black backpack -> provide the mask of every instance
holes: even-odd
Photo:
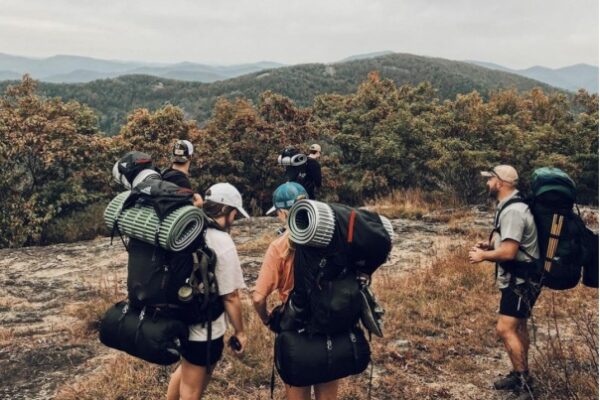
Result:
[[[503,209],[516,202],[524,202],[528,205],[534,217],[537,230],[540,255],[538,262],[543,265],[543,273],[542,284],[550,289],[563,290],[574,288],[581,279],[583,269],[585,279],[583,284],[593,287],[598,287],[598,236],[586,227],[579,214],[573,211],[576,199],[576,190],[574,181],[564,172],[557,168],[550,168],[544,167],[533,171],[531,184],[532,192],[531,196],[525,199],[518,197],[510,200],[504,205]]]
[[[129,249],[127,285],[129,302],[133,308],[140,309],[145,308],[163,317],[176,319],[189,324],[205,323],[214,320],[224,312],[223,301],[219,295],[215,274],[216,258],[213,251],[203,244],[204,240],[202,233],[188,251],[176,252],[169,252],[159,247],[131,238],[129,244]]]
[[[286,306],[285,311],[294,310],[294,318],[284,317],[284,321],[303,321],[308,331],[329,334],[334,334],[347,331],[357,324],[361,316],[364,301],[361,291],[364,287],[364,276],[368,277],[386,261],[391,249],[391,238],[385,228],[379,215],[368,210],[356,209],[340,204],[329,204],[335,215],[335,232],[329,245],[323,249],[300,245],[296,245],[294,257],[294,287],[288,301],[291,305]]]
[[[177,252],[167,251],[158,245],[158,231],[153,245],[131,237],[127,246],[128,253],[128,273],[127,282],[129,302],[133,308],[140,310],[145,307],[163,317],[174,318],[189,324],[204,323],[214,320],[224,312],[223,302],[219,295],[215,275],[216,258],[213,251],[205,245],[205,229],[187,248]],[[175,209],[192,204],[193,191],[163,180],[149,180],[141,183],[131,190],[130,194],[123,204],[122,210],[140,205],[152,206],[161,221]]]

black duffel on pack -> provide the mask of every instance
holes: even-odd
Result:
[[[277,336],[275,343],[275,365],[278,372],[284,382],[289,385],[302,387],[330,381],[361,373],[366,369],[370,361],[370,349],[368,343],[360,329],[354,329],[347,332],[339,333],[334,335],[310,334],[308,332],[284,331]]]
[[[181,348],[188,339],[189,332],[186,324],[178,320],[165,318],[149,313],[145,310],[138,310],[133,308],[126,302],[119,302],[109,309],[101,320],[99,332],[100,341],[107,346],[119,350],[124,351],[131,355],[152,363],[163,365],[169,365],[179,361]]]

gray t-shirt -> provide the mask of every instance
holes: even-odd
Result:
[[[503,210],[498,219],[498,225],[500,228],[500,235],[495,231],[492,241],[494,248],[499,248],[502,241],[509,239],[516,241],[524,251],[520,249],[517,254],[515,260],[518,261],[533,262],[534,260],[526,254],[528,254],[535,258],[539,258],[539,250],[537,238],[537,230],[535,224],[534,218],[526,203],[518,202],[509,205]],[[508,287],[511,278],[511,274],[498,265],[498,271],[496,281],[498,288],[502,289]],[[496,208],[496,215],[504,205],[511,199],[518,195],[518,191],[515,190],[511,195],[501,201]],[[526,282],[520,278],[516,278],[517,285]]]

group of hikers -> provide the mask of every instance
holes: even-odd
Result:
[[[535,390],[528,368],[529,337],[527,323],[541,290],[540,250],[534,215],[517,188],[519,177],[514,167],[507,165],[499,165],[488,171],[482,171],[481,175],[486,178],[489,193],[497,202],[493,231],[488,240],[476,243],[469,252],[469,261],[474,264],[487,260],[496,264],[496,282],[501,294],[496,330],[503,343],[512,365],[511,372],[494,382],[495,389],[514,392],[517,399],[531,399]],[[167,395],[167,400],[186,399],[200,399],[206,389],[215,366],[221,358],[226,345],[224,338],[229,321],[234,333],[226,344],[235,355],[242,356],[247,350],[248,340],[243,317],[240,291],[246,288],[235,244],[230,235],[230,229],[235,220],[250,217],[243,206],[242,194],[230,183],[218,183],[211,186],[203,196],[193,193],[193,206],[201,207],[210,222],[203,241],[215,254],[214,276],[222,304],[219,315],[211,321],[188,325],[190,339],[182,343],[180,362],[170,379]],[[281,308],[286,305],[295,285],[295,245],[289,236],[289,229],[282,229],[279,236],[268,245],[256,283],[251,294],[252,303],[259,318],[266,326],[277,332]],[[285,168],[281,184],[273,191],[273,203],[266,215],[275,215],[282,224],[287,225],[289,210],[301,199],[314,199],[322,183],[320,163],[321,145],[312,144],[308,156],[294,148],[285,148],[278,159],[278,164]],[[193,144],[186,140],[178,140],[172,150],[172,166],[161,173],[162,179],[188,189],[192,188],[189,177],[190,166],[194,155]],[[309,400],[313,389],[317,400],[332,400],[337,398],[340,378],[307,386],[284,385],[287,400]],[[276,295],[279,306],[269,310],[269,297]]]

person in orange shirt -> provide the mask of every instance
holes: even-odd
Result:
[[[270,324],[273,313],[267,310],[267,301],[270,295],[277,292],[280,301],[284,305],[294,286],[294,248],[287,231],[271,243],[265,255],[254,290],[252,297],[254,308],[265,325]],[[287,224],[289,210],[297,200],[308,198],[308,194],[302,185],[295,182],[288,182],[278,186],[273,195],[273,207],[266,213],[270,216],[274,211],[280,221]],[[316,400],[336,400],[339,380],[314,385]],[[285,384],[287,400],[311,400],[311,387],[297,387]]]

